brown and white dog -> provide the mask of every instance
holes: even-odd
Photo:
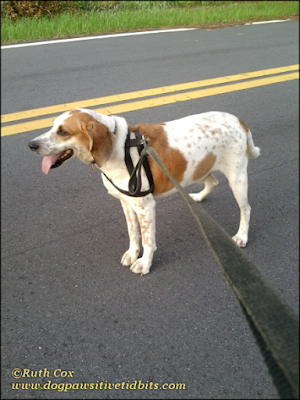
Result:
[[[46,175],[51,168],[59,166],[75,155],[83,162],[89,164],[93,163],[111,179],[115,185],[124,190],[128,190],[129,175],[124,160],[124,144],[129,130],[134,139],[133,131],[137,131],[148,140],[148,145],[154,148],[174,178],[184,187],[196,182],[204,184],[204,190],[190,196],[197,202],[202,201],[218,183],[212,172],[221,171],[227,178],[240,210],[240,223],[238,231],[233,240],[241,247],[245,247],[248,240],[248,233],[251,209],[247,199],[248,185],[247,167],[249,158],[257,158],[260,154],[260,149],[254,146],[251,133],[243,121],[232,115],[224,112],[208,112],[163,123],[151,124],[128,125],[124,117],[103,115],[87,109],[74,109],[61,115],[55,119],[50,130],[29,142],[29,147],[38,154],[43,156],[42,169]],[[176,191],[172,183],[152,159],[148,157],[154,183],[154,192],[143,197],[131,197],[121,193],[102,175],[103,181],[109,193],[120,200],[126,219],[130,243],[120,262],[125,266],[130,266],[131,271],[143,275],[149,273],[156,247],[155,236],[155,198],[171,194]],[[129,151],[135,166],[139,158],[137,147],[131,147]],[[149,183],[144,170],[142,170],[142,191],[149,189]],[[143,256],[138,259],[140,248],[140,232],[142,240]]]

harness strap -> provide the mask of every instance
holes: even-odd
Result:
[[[129,192],[131,196],[141,197],[153,192],[154,186],[153,178],[151,172],[146,153],[141,154],[146,142],[142,135],[137,131],[133,131],[137,139],[130,139],[130,133],[128,132],[127,138],[125,144],[125,161],[128,171],[130,175],[129,186]],[[150,188],[147,191],[141,192],[141,187],[142,183],[141,176],[141,170],[143,166],[148,179]],[[137,147],[140,157],[140,158],[136,166],[134,168],[130,154],[130,147]]]
[[[132,197],[142,197],[147,195],[153,192],[154,188],[154,184],[153,179],[147,157],[149,155],[145,152],[143,152],[146,144],[146,140],[138,131],[134,131],[136,139],[131,139],[129,129],[128,132],[125,144],[125,161],[130,177],[128,187],[128,191],[122,189],[116,186],[110,178],[102,171],[101,171],[106,178],[117,190],[126,195]],[[140,157],[138,162],[134,168],[130,153],[130,147],[137,147]],[[141,172],[143,166],[148,180],[150,188],[148,190],[141,192],[142,181],[141,176]]]

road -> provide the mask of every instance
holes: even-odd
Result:
[[[157,201],[157,249],[150,275],[141,278],[120,265],[120,259],[128,244],[125,221],[119,202],[108,195],[98,174],[75,159],[45,176],[40,169],[41,159],[29,150],[26,143],[46,129],[39,129],[1,137],[2,190],[2,398],[279,398],[235,296],[229,287],[187,208],[177,194]],[[299,64],[298,20],[281,23],[123,37],[2,50],[2,115],[118,94]],[[299,94],[298,79],[121,113],[132,124],[140,122],[160,122],[211,110],[227,111],[236,115],[251,128],[256,146],[261,148],[262,155],[249,163],[249,200],[252,210],[248,245],[243,251],[254,262],[291,307],[298,312],[299,302],[299,240]],[[217,174],[220,184],[201,205],[231,236],[236,233],[240,213],[224,177]],[[28,382],[47,386],[41,388],[16,389],[12,384]],[[17,368],[29,370],[33,377],[14,378],[11,372]],[[95,383],[94,387],[80,389],[79,383]],[[166,389],[155,389],[166,383],[171,385]],[[120,383],[120,387],[110,389],[109,385]],[[6,127],[21,122],[11,120]],[[175,387],[180,382],[186,387]]]

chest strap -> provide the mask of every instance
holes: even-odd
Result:
[[[142,197],[147,195],[153,192],[154,188],[154,184],[153,179],[147,157],[149,155],[145,152],[143,152],[146,143],[146,139],[137,131],[132,131],[135,135],[135,139],[130,139],[130,132],[128,132],[125,144],[125,163],[130,176],[128,187],[128,192],[116,186],[110,178],[103,172],[104,175],[108,180],[117,190],[126,195],[132,197]],[[140,157],[138,162],[134,168],[130,153],[130,147],[137,147]],[[144,168],[149,184],[150,188],[147,190],[142,192],[141,189],[142,184],[141,173],[142,167]]]

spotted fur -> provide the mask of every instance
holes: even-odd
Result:
[[[190,196],[196,201],[200,202],[209,194],[218,183],[213,175],[213,171],[221,171],[227,178],[240,210],[240,223],[238,231],[233,240],[241,247],[245,247],[247,243],[251,208],[248,202],[248,184],[247,173],[248,157],[255,158],[259,156],[260,149],[254,146],[251,133],[245,123],[233,115],[222,112],[208,112],[158,124],[148,124],[128,125],[124,118],[117,116],[106,116],[87,109],[75,109],[61,115],[54,120],[52,129],[28,143],[30,148],[47,159],[51,156],[64,162],[65,150],[72,150],[71,155],[77,157],[83,162],[89,164],[93,163],[111,179],[121,189],[128,190],[129,175],[124,160],[124,148],[127,132],[137,130],[148,140],[148,144],[155,149],[170,172],[183,187],[196,182],[205,184],[203,190]],[[130,197],[121,193],[102,175],[103,181],[109,193],[120,200],[126,219],[129,238],[129,248],[124,254],[120,262],[125,266],[129,266],[132,272],[144,275],[149,273],[156,247],[155,236],[155,216],[156,198],[168,195],[176,191],[172,183],[150,157],[149,161],[154,183],[154,192],[143,197]],[[142,191],[149,189],[149,183],[143,170],[142,173]],[[134,165],[138,160],[137,148],[131,148],[130,152]],[[139,259],[140,245],[140,234],[142,239],[143,253]]]

